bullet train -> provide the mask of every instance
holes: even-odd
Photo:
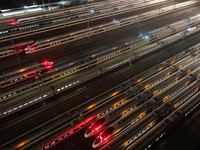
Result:
[[[38,78],[45,72],[52,67],[53,63],[52,61],[45,61],[43,62],[37,63],[33,63],[33,64],[17,70],[14,70],[10,72],[4,73],[0,75],[0,89],[4,88],[23,81],[35,77],[33,78]]]
[[[108,104],[104,105],[104,110],[99,110],[99,108],[103,108],[97,103],[106,101],[106,99],[110,100],[110,102],[120,94],[120,88],[122,91],[125,89],[130,87],[130,85],[136,85],[147,78],[159,72],[163,69],[173,64],[175,64],[174,61],[179,60],[188,56],[190,52],[190,50],[196,50],[196,48],[191,48],[191,49],[185,52],[180,53],[177,55],[169,59],[162,63],[161,63],[154,67],[148,70],[129,80],[128,81],[127,83],[123,83],[123,84],[119,86],[119,88],[111,89],[110,94],[109,93],[107,94],[103,93],[100,96],[86,102],[67,112],[66,113],[64,118],[69,119],[69,115],[76,119],[74,119],[67,124],[62,130],[63,131],[61,135],[55,137],[50,141],[40,147],[40,149],[46,150],[63,140],[69,137],[80,130],[91,121],[95,117],[99,116],[100,117],[108,113],[109,113],[110,110],[115,109],[119,106],[126,102],[126,99],[120,100],[109,108],[108,109],[107,105]],[[97,114],[97,112],[93,111],[93,115],[92,112],[93,108],[103,112],[101,114]],[[34,145],[34,141],[32,144],[27,145],[25,149],[29,149]],[[26,102],[26,106],[24,106],[17,109],[23,109],[23,107],[27,107],[30,103]],[[11,111],[7,114],[12,113]],[[24,102],[26,101],[22,100],[24,104]],[[43,142],[43,138],[39,140],[42,140]],[[53,133],[52,137],[55,134]],[[18,102],[21,103],[20,106],[22,102]],[[98,101],[100,102],[95,102]]]
[[[109,102],[103,105],[98,105],[96,100],[98,100],[101,104],[103,100],[104,102],[105,100],[106,99],[101,99],[101,97],[103,97],[104,93],[100,98],[96,98],[95,103],[96,104],[90,102],[86,104],[86,103],[81,106],[76,107],[76,108],[78,111],[77,113],[76,110],[71,110],[69,115],[69,112],[67,113],[68,115],[66,116],[75,116],[73,115],[75,114],[80,117],[74,120],[69,123],[68,127],[73,125],[76,124],[78,125],[71,127],[73,128],[65,128],[66,132],[61,135],[63,136],[59,136],[59,141],[55,139],[55,140],[56,143],[61,141],[65,138],[69,138],[72,135],[80,130],[88,123],[95,118],[96,115],[93,115],[98,113],[100,117],[108,113],[112,110],[117,111],[117,108],[123,105],[123,103],[125,103],[127,99],[126,99],[121,96],[125,95],[128,96],[126,91],[125,91],[122,93],[117,94],[118,91],[112,94],[108,94],[114,96],[109,99]],[[159,70],[160,66],[157,66],[154,72],[159,72]],[[169,59],[171,60],[166,61],[170,64],[169,65],[174,63],[169,63],[173,60]],[[47,149],[44,147],[51,147],[51,145],[47,146],[44,146],[43,149]],[[133,83],[136,83],[136,78],[134,78]],[[96,110],[96,111],[91,110],[91,108],[95,108]],[[138,79],[139,78],[143,76],[138,75]],[[178,58],[177,56],[173,58],[175,59]],[[115,96],[115,95],[119,96],[118,98],[116,97]],[[77,124],[77,122],[80,122],[80,124]],[[49,143],[52,143],[54,140],[53,140]],[[148,71],[146,71],[150,73],[152,72]],[[112,105],[110,104],[111,102],[112,104]],[[84,120],[82,119],[85,118]],[[148,75],[147,73],[146,75]],[[111,106],[108,106],[109,105]]]
[[[103,66],[99,66],[96,68],[90,69],[85,72],[81,73],[79,78],[75,77],[69,80],[59,84],[51,85],[51,87],[46,89],[42,91],[40,91],[41,95],[35,94],[35,96],[32,95],[30,98],[27,97],[17,104],[16,105],[7,107],[0,112],[1,116],[0,117],[3,117],[8,115],[14,113],[14,112],[29,106],[29,104],[24,106],[24,104],[30,101],[34,100],[34,103],[38,102],[40,101],[42,97],[45,99],[50,97],[56,94],[58,94],[65,90],[75,86],[86,81],[92,77],[94,77],[98,75],[106,72],[110,70],[108,66],[106,65],[101,65]],[[171,58],[165,62],[160,64],[153,69],[151,69],[147,72],[145,72],[131,80],[131,84],[134,85],[139,83],[144,80],[148,77],[154,74],[171,65],[175,62],[181,59],[189,56],[190,57],[196,57],[190,54],[192,54],[199,49],[199,45],[197,43],[197,45]],[[47,83],[52,80],[52,76],[48,78],[44,77],[46,78],[40,77],[38,82],[39,83],[35,82],[29,86],[25,85],[20,87],[16,87],[16,89],[12,89],[12,91],[4,92],[2,90],[2,95],[0,98],[0,100],[6,100],[18,94],[18,93],[22,93],[28,90],[39,87],[38,86],[38,84],[43,84]],[[59,75],[54,75],[53,79],[54,78],[58,77],[56,78],[63,77],[58,74]],[[72,69],[70,72],[70,69],[67,73],[73,73]],[[115,60],[112,65],[116,64]],[[90,105],[94,105],[94,103],[90,103],[92,104],[87,104]],[[15,107],[19,109],[14,109]],[[63,75],[65,75],[64,71]],[[119,62],[118,60],[117,65]],[[102,68],[101,69],[101,70],[98,69]],[[111,65],[110,63],[109,66]],[[33,104],[33,103],[29,103],[32,104]]]
[[[143,136],[135,142],[130,145],[130,146],[126,148],[127,150],[138,149],[147,149],[152,147],[150,146],[158,141],[162,140],[163,137],[166,133],[169,130],[176,124],[190,113],[194,111],[195,109],[199,108],[200,102],[200,94],[198,91],[198,94],[197,94],[188,101],[181,106],[176,110],[168,117],[162,121]]]
[[[93,148],[96,148],[102,146],[108,142],[108,141],[113,139],[118,136],[123,132],[132,126],[138,121],[152,109],[154,109],[160,105],[161,103],[166,101],[177,94],[181,91],[187,87],[193,82],[197,79],[199,78],[200,72],[200,68],[190,73],[192,74],[188,75],[182,79],[176,84],[170,88],[162,92],[158,95],[153,97],[153,98],[146,102],[141,106],[130,112],[119,120],[105,129],[103,132],[101,132],[94,142],[93,144]]]
[[[102,51],[98,52],[96,52],[87,56],[85,56],[81,59],[85,59],[85,61],[89,61],[90,59],[94,59],[98,56],[111,52],[112,53],[116,51],[117,53],[118,51],[120,55],[121,54],[128,51],[129,49],[127,48],[127,50],[119,50],[122,48],[129,47],[129,46],[133,45],[134,48],[137,48],[139,46],[167,35],[175,31],[177,31],[183,28],[188,26],[188,21],[189,23],[194,25],[200,21],[200,19],[199,15],[195,15],[197,16],[190,17],[193,19],[183,20],[178,22],[164,27],[158,29],[150,32],[144,35],[142,34],[140,34],[139,38],[133,41],[128,41],[114,46],[114,47],[106,49]],[[63,35],[56,37],[49,38],[41,41],[33,41],[35,40],[25,42],[23,43],[16,44],[11,47],[9,46],[5,47],[0,50],[0,58],[1,58],[16,54],[16,53],[20,53],[25,51],[28,54],[30,54],[35,51],[39,51],[43,49],[45,49],[49,47],[59,45],[57,44],[62,44],[62,41],[58,42],[57,41],[57,40],[65,38],[67,38],[68,34],[67,35]],[[71,35],[68,37],[71,38]],[[148,48],[146,50],[150,48],[148,46]],[[114,54],[113,58],[115,56]],[[69,38],[68,41],[69,43]]]
[[[90,4],[88,4],[83,7],[81,6],[82,7],[77,6],[79,7],[70,7],[73,9],[58,11],[60,12],[54,12],[42,15],[36,16],[25,18],[17,19],[18,22],[32,21],[43,18],[58,16],[63,15],[67,13],[78,12],[94,8],[96,8],[104,6],[104,7],[109,4],[109,5],[112,4],[116,4],[128,1],[126,0],[127,1],[123,0],[123,1],[116,0],[114,1],[110,1],[109,3],[105,2],[97,2]]]
[[[24,51],[24,49],[28,47],[28,46],[33,44],[35,42],[33,41],[28,41],[26,42],[25,42],[14,44],[11,46],[2,47],[0,50],[0,58],[9,57],[7,56],[13,55],[17,53],[25,52]]]
[[[72,12],[69,10],[61,12],[54,13],[37,16],[28,18],[16,19],[12,19],[16,21],[15,22],[11,22],[9,27],[5,26],[0,32],[0,35],[6,35],[13,32],[23,30],[28,30],[33,28],[37,28],[48,25],[49,24],[67,21],[71,21],[74,19],[78,18],[83,18],[88,19],[88,16],[92,16],[95,14],[103,13],[105,12],[114,11],[129,7],[134,7],[135,5],[134,3],[128,3],[130,4],[125,4],[126,6],[127,7],[117,6],[113,8],[110,8],[110,6],[107,6],[103,7],[103,10],[91,9],[90,11],[89,8],[77,8],[80,10],[77,12]],[[153,0],[155,1],[147,2],[149,6],[155,3],[160,3],[167,0]],[[137,7],[141,7],[144,5],[146,5],[146,3],[142,4],[143,3],[139,4],[135,4],[140,6]],[[28,20],[30,21],[34,21],[30,23],[31,22],[24,22]],[[69,12],[73,13],[75,14],[69,14]],[[190,3],[185,4],[188,5],[190,5]],[[107,9],[104,7],[108,7]],[[82,22],[83,19],[81,19]],[[85,12],[80,12],[83,11]],[[41,20],[38,20],[39,19]]]
[[[107,126],[111,123],[115,122],[117,120],[129,111],[133,109],[140,104],[145,101],[144,94],[145,93],[142,93],[137,96],[130,99],[127,99],[127,101],[114,110],[113,110],[105,116],[104,116],[100,118],[89,126],[88,130],[86,131],[84,136],[87,138],[96,134],[101,131]],[[139,93],[144,90],[145,87],[147,90],[147,86],[141,86],[142,84],[145,85],[147,84],[149,89],[151,86],[155,86],[155,84],[157,84],[161,82],[172,73],[168,71],[172,68],[174,69],[174,66],[176,66],[182,62],[183,65],[183,63],[181,60],[180,62],[176,63],[177,64],[170,67],[158,73],[144,81],[139,84],[138,84],[134,87],[130,88],[130,90],[135,96],[137,92],[138,93]],[[196,62],[193,62],[193,64],[188,66],[181,70],[183,75],[186,73],[188,73],[200,66],[200,61]],[[186,65],[188,64],[186,60],[184,65]]]
[[[117,51],[122,47],[127,47],[132,46],[135,48],[139,46],[139,45],[143,45],[146,41],[146,43],[151,42],[157,39],[173,33],[183,29],[186,28],[190,29],[189,26],[193,26],[200,22],[200,15],[196,15],[187,19],[171,24],[153,31],[151,31],[145,34],[140,34],[138,38],[138,39],[125,42],[125,43],[117,45],[114,47],[113,47],[115,51]],[[92,30],[88,31],[88,29],[86,29],[79,31],[76,33],[70,33],[64,34],[59,36],[46,39],[40,41],[36,41],[31,45],[29,47],[25,48],[26,54],[29,54],[47,49],[49,47],[55,46],[71,42],[79,39],[88,37],[89,36],[95,35],[102,32],[107,31],[107,29],[105,25],[101,25],[99,26],[93,27]],[[106,50],[105,51],[105,52],[112,51],[114,50],[111,48]]]
[[[96,35],[98,33],[106,31],[111,29],[111,27],[110,26],[106,27],[104,27],[105,25],[104,24],[102,29],[102,25],[100,26],[91,28],[91,29],[88,33],[88,29],[87,32],[84,34],[78,35],[74,35],[74,33],[70,33],[66,35],[62,35],[58,37],[52,37],[52,39],[48,39],[43,41],[35,41],[35,44],[33,44],[25,49],[27,54],[28,54],[39,51],[46,49],[49,47],[50,47],[62,44],[67,43],[71,41],[77,40],[81,38],[84,38],[89,36]],[[195,2],[186,2],[186,4],[180,4],[180,7],[187,5],[193,4]],[[172,32],[176,31],[178,27],[174,27],[169,29],[173,31]],[[151,37],[150,41],[157,37],[155,37],[155,36],[153,37]],[[145,38],[149,38],[149,36],[147,35],[143,37]],[[192,20],[198,22],[198,20],[196,17],[196,21],[195,19]],[[190,21],[186,23],[190,24]],[[179,5],[178,3],[177,10]],[[167,11],[169,9],[167,8],[166,8]],[[31,25],[31,27],[33,26],[35,25]],[[171,7],[169,8],[170,10],[171,8]],[[145,13],[144,16],[146,16]],[[184,24],[183,22],[182,26]],[[115,28],[114,26],[113,30]],[[28,28],[30,28],[29,26]],[[163,32],[165,32],[164,30]],[[157,14],[157,11],[156,12]],[[122,25],[122,22],[121,23]]]
[[[172,113],[172,115],[174,110],[176,113],[176,109],[180,109],[177,107],[176,106],[178,102],[182,102],[182,104],[189,102],[191,103],[190,100],[194,96],[198,95],[199,91],[199,85],[200,81],[199,80],[195,80],[191,85],[186,88],[181,92],[171,99],[163,104],[158,108],[153,111],[153,113],[152,113],[146,117],[140,122],[133,126],[122,134],[122,135],[118,137],[112,141],[107,145],[100,149],[103,149],[101,150],[116,149],[134,149],[142,149],[138,147],[143,147],[147,145],[148,141],[154,137],[154,136],[147,139],[148,138],[150,133],[155,132],[154,127],[156,124],[160,124],[159,122],[164,118]],[[161,118],[154,118],[154,115],[160,115]],[[145,126],[147,127],[144,130],[143,128],[141,129],[140,127],[144,125]],[[152,124],[152,121],[154,122],[153,124],[154,125],[149,126],[151,124]],[[150,128],[148,127],[152,127],[152,130],[149,131]],[[141,140],[145,142],[141,144]],[[137,130],[139,126],[140,130]],[[119,142],[120,138],[122,140]],[[163,134],[161,133],[159,132],[159,134]],[[141,145],[137,144],[140,143]],[[129,145],[133,144],[132,145],[132,146]],[[151,115],[154,114],[153,116]],[[152,117],[147,117],[150,116]],[[145,139],[146,141],[143,140]]]

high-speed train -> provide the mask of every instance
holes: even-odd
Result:
[[[80,10],[86,12],[76,12],[75,10],[75,14],[73,11],[74,14],[69,14],[70,10],[55,13],[51,14],[53,15],[49,14],[39,16],[21,19],[17,19],[17,22],[11,24],[13,25],[7,28],[6,25],[2,31],[0,31],[0,35],[5,35],[9,33],[16,32],[14,31],[27,30],[33,28],[37,28],[49,24],[67,21],[70,21],[77,18],[83,18],[88,19],[88,16],[92,16],[95,14],[97,14],[110,11],[114,11],[119,10],[124,8],[127,9],[126,7],[128,7],[130,9],[129,7],[133,7],[139,5],[138,7],[146,6],[146,3],[149,5],[156,3],[161,3],[167,0],[155,0],[148,2],[139,4],[140,3],[136,3],[130,2],[127,4],[123,4],[125,5],[124,7],[120,6],[118,6],[111,8],[108,6],[103,7],[103,10],[93,9],[85,9],[85,7],[81,9],[82,8],[77,8]],[[33,20],[33,22],[23,22],[26,20]],[[42,20],[37,20],[37,19],[41,19]],[[121,3],[120,5],[122,5]],[[106,7],[108,8],[105,8]],[[81,20],[82,22],[82,19]],[[16,26],[13,26],[14,25]]]
[[[187,50],[183,52],[178,54],[173,57],[149,70],[142,73],[130,80],[132,86],[133,86],[139,83],[149,77],[161,71],[167,67],[170,66],[176,62],[177,62],[186,57],[188,57],[188,61],[196,58],[191,55],[194,51],[195,52],[198,47],[199,46],[194,46],[194,47]],[[81,79],[78,79],[78,81],[76,76],[74,81],[74,79],[71,79],[65,86],[65,88],[69,87],[69,88],[74,86],[80,82],[83,82],[85,79],[86,78],[96,75],[95,72],[100,70],[96,70],[92,69],[89,73],[87,70],[87,76],[81,74]],[[59,93],[63,91],[63,89],[62,88],[58,88],[61,90],[56,90],[58,86],[59,87],[63,85],[58,84],[57,86],[55,85],[50,89],[46,89],[50,92],[46,93],[47,92],[46,90],[42,93],[44,93],[45,98]],[[25,91],[24,88],[27,89],[27,86],[23,86],[23,87],[18,88],[11,93],[9,92],[5,93],[6,96],[4,96],[3,92],[2,95],[1,100],[5,100],[13,95],[16,95],[16,93],[20,93],[24,91]],[[5,108],[4,110],[3,108],[1,114],[4,114],[2,117],[10,114],[13,113],[13,109],[9,108]],[[96,106],[96,103],[95,105],[93,101],[82,106],[81,107],[80,109],[84,111],[82,112],[88,111],[88,108],[87,108],[89,105],[94,106]],[[18,110],[25,108],[20,106],[23,106],[26,100],[22,100],[22,102],[18,102],[18,105],[14,106],[14,108],[16,107],[20,107],[17,109],[14,109],[15,111]],[[105,66],[101,66],[102,70],[102,73],[106,72],[107,68],[108,68],[107,65]],[[37,102],[38,98],[38,95],[34,96],[31,96],[31,99],[34,99],[34,102]],[[118,93],[126,89],[121,89],[121,88],[114,91],[115,94],[117,90],[117,94]],[[123,85],[124,88],[127,88],[131,85]],[[36,88],[37,86],[37,84],[33,84],[32,86],[31,84],[31,88],[35,86]],[[41,84],[39,79],[39,81],[37,81]],[[105,67],[105,70],[102,68]],[[44,82],[42,79],[42,83]],[[110,96],[109,94],[108,99]],[[117,63],[115,62],[114,62],[112,63]],[[28,98],[27,98],[25,99],[30,99]],[[99,99],[100,101],[102,100],[100,99]]]
[[[119,48],[126,46],[128,47],[129,46],[133,45],[134,49],[136,47],[138,47],[138,45],[142,45],[146,42],[150,42],[162,37],[184,29],[186,28],[190,29],[189,27],[194,25],[200,22],[200,15],[196,15],[187,19],[162,27],[153,31],[151,31],[145,34],[140,34],[140,37],[139,35],[138,39],[125,42],[123,43],[125,44],[120,44],[115,46],[115,51],[118,51],[118,47]],[[110,26],[106,27],[104,24],[99,26],[93,27],[89,32],[88,29],[84,29],[76,32],[77,33],[69,33],[54,37],[46,39],[39,41],[37,41],[25,49],[27,55],[28,54],[29,54],[47,49],[49,47],[55,46],[71,42],[77,40],[82,39],[80,38],[85,38],[89,36],[95,35],[99,33],[104,32],[108,30],[107,28],[112,28]]]
[[[160,105],[160,103],[167,101],[169,99],[174,96],[187,87],[193,82],[197,79],[199,78],[200,72],[200,68],[198,68],[198,69],[194,71],[189,75],[188,75],[180,80],[177,84],[175,84],[170,88],[162,92],[158,95],[153,97],[153,98],[146,102],[141,106],[130,112],[119,120],[105,129],[104,131],[100,133],[96,140],[94,141],[93,146],[95,148],[102,146],[108,142],[109,140],[113,139],[126,130],[132,126],[137,122],[152,109],[154,109]]]
[[[146,93],[142,93],[137,96],[130,99],[127,99],[127,101],[114,110],[113,110],[105,116],[100,117],[98,120],[91,124],[85,134],[85,136],[86,138],[94,135],[102,131],[105,127],[119,119],[121,117],[129,111],[133,109],[141,103],[145,101],[144,94]],[[183,64],[185,62],[180,61],[174,65],[160,72],[138,84],[130,89],[134,94],[139,93],[143,90],[152,87],[150,86],[155,86],[155,84],[157,84],[161,82],[165,79],[171,74],[174,72],[170,72],[171,69],[175,69],[175,67],[176,65],[178,69],[179,68],[181,63]],[[193,64],[188,66],[183,69],[181,69],[183,75],[192,71],[198,67],[200,66],[200,61],[196,62],[193,62]],[[186,62],[183,66],[188,64],[186,60],[184,61]],[[192,62],[193,61],[189,62],[192,63]],[[148,88],[147,86],[148,84]]]
[[[51,69],[53,64],[53,62],[51,61],[42,61],[44,62],[37,63],[33,63],[33,64],[20,69],[11,71],[6,73],[1,74],[0,77],[0,89],[5,87],[10,86],[17,83],[34,77],[35,78],[39,78],[43,73],[48,71],[48,69]]]
[[[169,35],[168,34],[181,29],[188,26],[188,22],[195,24],[199,21],[200,21],[200,19],[199,15],[193,17],[192,18],[191,16],[192,20],[188,19],[190,21],[183,20],[164,27],[162,27],[156,30],[150,32],[144,35],[140,34],[140,37],[137,39],[133,41],[128,41],[114,46],[114,47],[103,50],[99,52],[96,52],[87,56],[85,56],[82,58],[88,61],[97,57],[98,56],[111,52],[115,52],[113,51],[119,52],[119,54],[126,52],[126,50],[121,51],[120,49],[124,47],[128,47],[132,45],[135,48],[139,46],[144,44],[162,37],[165,35]],[[54,46],[61,44],[62,44],[62,41],[58,42],[57,41],[57,40],[62,39],[64,39],[68,37],[68,34],[64,35],[61,35],[57,37],[54,37],[42,40],[43,41],[34,41],[34,40],[16,44],[14,45],[1,48],[0,53],[0,58],[6,57],[12,55],[16,53],[24,52],[24,51],[28,54],[30,54],[34,52],[34,51],[38,51],[49,48],[49,47]],[[69,39],[66,41],[70,42]],[[71,38],[71,35],[69,34],[70,35],[69,38]],[[149,39],[146,38],[148,37]]]
[[[130,143],[129,147],[126,148],[126,150],[141,149],[146,149],[151,148],[151,145],[158,141],[162,140],[163,137],[166,133],[169,130],[179,121],[185,117],[187,117],[188,114],[199,108],[200,102],[200,92],[197,92],[199,93],[195,95],[190,99],[182,105],[176,110],[168,117],[162,121],[143,136],[139,139],[133,143]]]
[[[159,72],[163,69],[175,63],[173,62],[175,61],[187,57],[188,52],[191,52],[189,51],[186,52],[183,52],[152,68],[127,81],[127,83],[123,83],[125,84],[118,86],[120,87],[115,89],[111,89],[110,94],[105,94],[108,95],[104,97],[105,93],[98,98],[98,97],[93,100],[90,100],[71,110],[67,112],[66,113],[64,118],[68,118],[69,120],[69,116],[78,117],[66,125],[62,131],[65,132],[60,135],[61,136],[56,137],[47,143],[42,146],[41,145],[41,149],[47,149],[51,147],[53,142],[53,146],[54,145],[67,138],[83,128],[87,123],[89,121],[95,116],[101,116],[107,114],[110,110],[115,109],[126,101],[125,99],[121,100],[114,104],[109,108],[108,107],[104,107],[104,111],[103,108],[101,111],[102,113],[97,115],[96,113],[98,112],[94,111],[92,115],[92,113],[91,109],[96,108],[99,110],[97,107],[100,106],[99,108],[102,108],[98,103],[100,102],[100,104],[107,99],[111,101],[114,100],[109,98],[113,98],[117,95],[120,94],[120,89],[123,91],[124,88],[129,88],[131,84],[132,85],[135,85],[146,79],[146,78]],[[30,102],[26,102],[26,106],[23,106],[23,104],[26,101],[22,100],[23,102],[19,102],[20,108],[18,108],[18,110],[28,106]],[[196,50],[196,47],[195,49],[191,48],[190,50]],[[34,101],[34,103],[36,99],[33,96]],[[8,114],[13,112],[9,111]],[[98,101],[100,101],[99,102],[95,102]],[[3,114],[3,113],[4,112],[0,113]],[[28,145],[31,146],[31,145],[32,144]]]
[[[45,97],[46,98],[55,94],[57,94],[61,92],[66,89],[68,89],[81,83],[88,80],[88,78],[94,77],[100,74],[100,73],[104,73],[108,71],[114,67],[110,68],[110,66],[114,66],[115,67],[119,65],[113,65],[115,64],[119,64],[120,61],[120,66],[122,64],[121,61],[125,62],[124,61],[124,58],[120,58],[120,60],[112,62],[112,64],[108,64],[100,66],[97,69],[96,67],[92,69],[92,70],[88,72],[88,71],[82,73],[79,78],[75,77],[73,80],[73,78],[65,82],[54,85],[52,85],[52,87],[47,89],[43,92],[42,90],[41,92]],[[28,90],[32,88],[36,88],[38,83],[41,85],[41,84],[48,83],[48,81],[52,81],[52,76],[49,77],[45,76],[45,78],[43,78],[36,83],[32,84],[29,86],[25,85],[22,87],[11,90],[13,91],[4,92],[4,95],[2,92],[2,97],[0,98],[1,100],[5,100],[16,95],[16,93],[20,93],[23,92],[28,89]],[[197,43],[197,45],[189,49],[182,53],[178,56],[174,57],[170,62],[167,62],[161,65],[158,66],[160,67],[155,70],[160,71],[167,66],[166,65],[166,64],[169,65],[173,62],[180,59],[182,56],[184,57],[198,50],[199,49],[199,45]],[[74,67],[70,68],[73,69],[62,73],[62,74],[59,73],[54,75],[53,78],[62,78],[60,77],[67,75],[65,74],[70,74],[76,71]],[[7,110],[2,110],[1,114],[8,115],[14,112],[13,109],[9,108],[5,109]],[[135,79],[134,83],[138,83],[145,79],[145,78],[139,77],[137,78],[139,79]],[[35,97],[35,103],[37,99],[38,101],[38,93]],[[148,72],[150,73],[146,73],[147,77],[152,71],[152,70]],[[20,104],[18,104],[20,105],[15,107],[20,107],[20,109],[23,109]],[[21,104],[25,103],[24,102],[24,99],[23,101]],[[101,70],[98,69],[101,68]],[[48,90],[49,92],[46,91]],[[32,97],[31,100],[33,97],[32,95]]]
[[[143,136],[144,137],[149,137],[149,132],[152,133],[153,129],[149,131],[150,128],[148,128],[152,120],[150,119],[153,119],[153,122],[155,122],[154,127],[160,121],[171,113],[178,108],[178,109],[180,108],[175,106],[177,106],[177,103],[182,102],[180,106],[188,101],[190,104],[190,99],[195,96],[198,95],[199,91],[199,85],[200,81],[198,80],[196,80],[189,86],[183,90],[178,94],[168,101],[164,103],[158,108],[151,113],[152,114],[158,114],[162,116],[159,120],[150,115],[146,116],[142,121],[138,123],[133,126],[122,134],[121,136],[117,137],[107,145],[100,149],[103,149],[101,150],[116,149],[114,148],[121,149],[131,149],[131,147],[133,148],[133,146],[131,146],[130,147],[131,144],[135,146],[134,147],[134,149],[140,149],[139,147],[143,147],[145,146],[147,142],[145,140],[145,142],[141,144],[141,142],[140,139],[144,140]],[[147,128],[144,130],[145,129],[141,129],[137,130],[138,127],[143,126],[144,123]],[[138,139],[140,142],[139,142],[141,145],[138,145]],[[148,116],[150,116],[154,118],[149,118]],[[121,138],[121,143],[119,143],[119,141]],[[149,139],[145,139],[148,141],[149,141]],[[162,111],[158,111],[158,110],[162,110]],[[167,111],[163,111],[163,110],[165,110]],[[138,147],[136,147],[137,144]],[[150,139],[152,138],[151,136]]]
[[[14,44],[10,46],[2,47],[0,50],[0,58],[9,57],[7,56],[13,55],[17,53],[25,52],[24,51],[25,47],[26,48],[30,45],[34,44],[35,43],[33,39],[32,41],[28,41],[20,43]]]
[[[125,53],[130,50],[130,46],[134,43],[133,47],[137,47],[141,44],[139,43],[145,43],[149,41],[146,41],[140,37],[140,38],[134,41],[129,41],[124,44],[120,44],[115,46],[112,48],[106,49],[102,51],[97,52],[79,59],[69,63],[70,64],[75,64],[78,62],[83,64],[73,67],[76,68],[74,71],[70,71],[70,72],[74,72],[80,70],[80,68],[83,68],[83,66],[90,66],[106,60],[119,55],[120,54]],[[19,45],[15,46],[14,48],[21,52],[24,48],[26,51],[27,47],[30,51],[31,48],[31,51],[36,49],[37,45],[36,43],[32,44],[30,44],[34,42],[33,41],[29,41],[29,42],[20,45],[20,49],[19,47],[18,49]],[[159,29],[159,31],[156,30],[149,32],[149,35],[154,35],[154,40],[156,35],[156,37],[163,35],[167,29],[167,32],[170,32],[172,29],[168,27],[163,27]],[[56,68],[56,71],[60,70],[61,68],[63,69],[70,66],[68,64],[64,64]],[[141,55],[145,54],[147,50],[146,49],[142,50],[145,51],[140,54]],[[182,24],[183,24],[181,20],[181,23],[179,21],[178,24]],[[171,25],[173,28],[174,29],[174,25]],[[110,57],[106,57],[109,55],[110,52]],[[151,45],[154,47],[157,45]],[[146,47],[148,48],[148,52],[150,47]],[[134,53],[135,56],[138,54]],[[4,55],[4,53],[2,57],[6,56]],[[104,55],[106,55],[105,59],[104,56]],[[199,17],[195,17],[193,18],[197,18]],[[50,39],[53,40],[55,39]],[[88,63],[83,63],[86,62]],[[46,46],[48,46],[47,44]]]
[[[114,4],[118,4],[130,1],[131,0],[116,0],[114,1],[110,1],[109,3],[105,1],[106,2],[97,2],[85,5],[84,7],[80,6],[82,7],[77,6],[79,7],[75,6],[77,7],[72,7],[71,9],[67,10],[62,10],[57,12],[53,12],[37,16],[30,17],[18,19],[16,20],[19,22],[32,21],[43,18],[51,17],[63,15],[67,13],[78,12],[86,10],[88,10],[100,7],[104,7],[111,4],[113,5]],[[142,1],[141,3],[143,3]]]

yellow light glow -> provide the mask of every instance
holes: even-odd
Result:
[[[120,113],[123,114],[129,110],[127,109],[123,111]]]
[[[89,110],[96,106],[96,104],[91,104],[93,105],[88,106],[86,110]]]
[[[172,72],[168,72],[167,74],[166,72],[166,76],[170,75],[171,73]]]
[[[177,81],[180,77],[179,76],[175,78],[175,81]]]
[[[179,103],[176,103],[172,106],[174,107]]]
[[[131,140],[130,138],[129,140],[125,141],[122,145],[121,147],[125,145],[125,144]]]
[[[94,58],[95,57],[96,57],[95,53],[94,55],[90,56]]]
[[[117,129],[114,133],[114,134],[118,133],[121,129],[120,127],[119,129]]]
[[[117,92],[112,93],[111,97],[112,97],[118,94],[120,91],[115,91]]]
[[[164,97],[163,100],[165,100],[170,96],[168,95]]]
[[[113,47],[114,51],[117,47]]]
[[[178,68],[180,69],[182,66],[181,64]]]
[[[146,113],[144,112],[141,113],[137,116],[140,117],[144,115]]]
[[[26,140],[18,144],[15,148],[16,149],[20,148],[21,147],[30,141],[28,140]]]
[[[114,103],[112,107],[118,104],[126,99],[127,98],[125,98],[121,100],[115,103]]]
[[[184,84],[186,85],[191,81],[188,81]]]
[[[160,71],[164,69],[164,67],[162,67],[157,70]]]
[[[147,126],[149,126],[155,122],[155,119],[154,121],[150,122]]]
[[[145,89],[151,85],[149,84],[148,84],[144,86],[144,90]]]
[[[143,79],[139,79],[135,82],[137,83],[141,82]]]
[[[187,73],[191,72],[191,69],[190,69],[186,71],[188,72]]]
[[[171,65],[175,63],[175,61],[173,61],[170,63]]]
[[[187,55],[190,55],[191,53],[192,52],[188,52]]]
[[[18,70],[18,72],[23,72],[27,70],[27,68],[23,68],[23,69]]]
[[[152,93],[153,95],[157,93],[159,91],[157,90]]]

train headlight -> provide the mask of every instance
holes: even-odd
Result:
[[[187,29],[188,33],[191,29],[189,26]]]
[[[150,36],[146,35],[145,34],[144,39],[148,40],[146,39],[149,39],[149,37]]]

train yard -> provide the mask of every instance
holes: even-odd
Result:
[[[82,6],[70,7],[70,10],[61,10],[34,16],[21,16],[15,21],[2,21],[0,28],[10,32],[2,33],[0,43],[5,46],[0,47],[1,51],[0,60],[1,67],[0,84],[0,118],[3,122],[0,126],[0,149],[39,149],[43,150],[50,149],[100,149],[104,150],[115,149],[150,149],[160,139],[182,120],[187,117],[191,111],[199,109],[200,67],[200,12],[198,1],[186,1],[182,2],[159,0],[143,2],[128,0],[126,1],[97,2]],[[14,29],[29,25],[33,20],[35,29],[29,28],[22,30]],[[4,25],[13,22],[17,22],[8,29]],[[67,34],[62,34],[55,36],[56,32],[60,33],[65,29]],[[19,31],[20,36],[16,39],[12,37],[17,35]],[[34,34],[30,32],[38,30],[42,31]],[[66,18],[71,24],[66,26]],[[45,23],[50,19],[52,23]],[[43,30],[46,25],[49,29]],[[111,23],[106,21],[112,19]],[[12,45],[8,46],[11,40]],[[79,23],[74,23],[76,19]],[[7,42],[5,37],[9,37]],[[44,25],[39,22],[43,21]]]

